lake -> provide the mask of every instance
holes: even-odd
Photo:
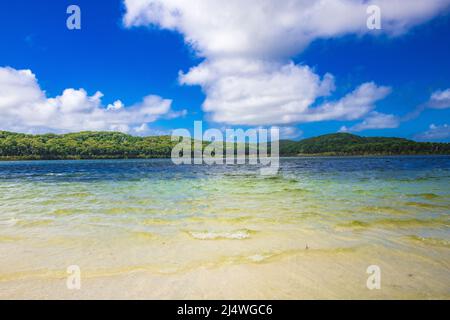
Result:
[[[169,159],[141,160],[54,161],[0,162],[0,298],[122,298],[233,299],[368,298],[450,298],[450,156],[412,156],[411,157],[281,158],[278,176],[261,176],[257,167],[248,165],[220,166],[192,165],[175,166]],[[69,290],[66,285],[67,266],[78,265],[81,272],[81,290]],[[381,272],[381,289],[369,290],[367,267],[377,265]]]

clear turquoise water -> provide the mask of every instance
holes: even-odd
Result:
[[[83,266],[86,275],[92,278],[108,275],[119,275],[140,270],[159,275],[178,275],[205,267],[212,268],[248,264],[276,265],[305,251],[322,253],[324,258],[340,252],[354,252],[354,258],[367,254],[367,248],[374,248],[390,257],[392,266],[401,268],[408,263],[428,263],[437,269],[423,270],[441,284],[438,297],[449,295],[450,233],[450,157],[357,157],[353,158],[302,158],[282,159],[280,174],[270,177],[259,176],[256,166],[175,166],[168,160],[54,161],[24,162],[0,162],[0,290],[4,286],[9,293],[14,292],[14,282],[60,277],[67,265],[75,264]],[[434,288],[423,289],[432,294]],[[400,257],[397,263],[391,255]]]

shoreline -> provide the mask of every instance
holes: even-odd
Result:
[[[360,154],[351,155],[341,154],[300,154],[298,155],[280,155],[279,159],[312,158],[366,158],[397,157],[449,157],[450,154],[366,154],[368,155]],[[46,161],[94,161],[117,160],[170,160],[170,157],[128,157],[126,158],[122,157],[88,158],[66,157],[68,158],[44,158],[2,157],[0,155],[0,163],[9,162]]]

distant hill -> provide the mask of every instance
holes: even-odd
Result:
[[[297,142],[286,140],[280,141],[280,154],[287,156],[304,155],[405,155],[428,154],[450,154],[450,143],[430,143],[416,142],[411,140],[400,138],[378,137],[363,137],[346,133],[337,133],[335,134],[329,134],[302,140]]]
[[[0,131],[0,160],[29,160],[78,159],[107,159],[138,158],[166,158],[171,156],[171,150],[178,142],[172,142],[170,136],[137,137],[117,132],[84,132],[56,135],[58,134],[32,135]],[[405,155],[428,154],[450,154],[450,143],[421,143],[399,138],[371,137],[365,137],[344,133],[337,133],[296,141],[280,140],[280,156],[319,155]]]

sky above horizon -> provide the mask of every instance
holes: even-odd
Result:
[[[192,130],[194,120],[204,120],[204,128],[253,128],[279,126],[281,138],[300,139],[328,133],[347,132],[368,136],[397,136],[423,141],[450,141],[450,0],[325,0],[317,1],[295,0],[228,0],[113,0],[108,2],[87,0],[33,1],[17,0],[0,5],[0,37],[2,41],[0,62],[0,130],[33,133],[53,132],[57,133],[87,130],[112,130],[138,135],[170,134],[171,130],[181,128]],[[81,30],[70,30],[66,27],[67,7],[73,4],[81,8]],[[375,3],[381,10],[381,30],[367,29],[367,7]]]

